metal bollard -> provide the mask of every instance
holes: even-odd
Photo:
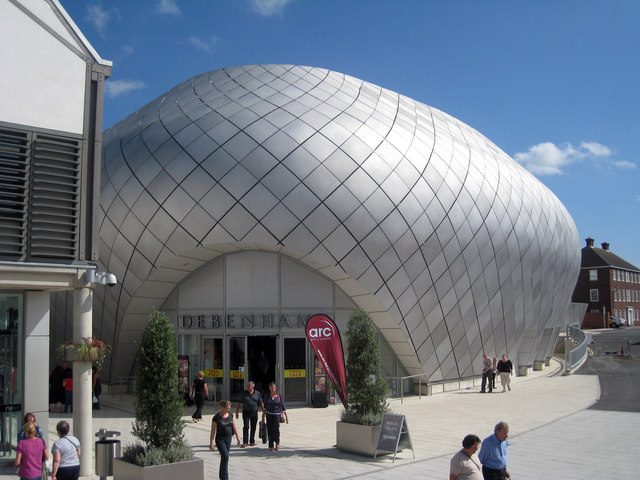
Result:
[[[109,431],[104,428],[102,428],[94,434],[100,439],[95,442],[95,474],[99,476],[101,480],[106,480],[106,476],[113,476],[113,459],[120,456],[120,440],[111,437],[121,436],[119,431]]]

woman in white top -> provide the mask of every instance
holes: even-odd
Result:
[[[52,480],[79,480],[80,465],[79,456],[81,452],[80,447],[80,442],[76,437],[69,435],[70,427],[68,422],[62,420],[56,425],[57,433],[60,439],[55,442],[51,450],[53,454]]]

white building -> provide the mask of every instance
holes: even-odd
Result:
[[[25,412],[32,411],[43,426],[48,424],[49,398],[50,292],[73,289],[74,303],[68,325],[63,334],[66,340],[81,341],[82,337],[91,336],[91,285],[84,281],[85,272],[95,270],[98,252],[97,210],[99,190],[104,80],[110,75],[111,62],[101,59],[57,0],[0,0],[0,7],[0,188],[0,403],[2,410],[2,459],[14,459],[18,430]],[[91,430],[91,363],[74,364],[74,432],[85,446],[94,442]],[[93,471],[91,447],[83,450],[83,475]]]

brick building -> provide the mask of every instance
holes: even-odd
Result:
[[[628,325],[640,325],[640,269],[616,255],[609,250],[609,244],[605,242],[601,244],[602,248],[594,247],[594,238],[586,238],[586,245],[581,251],[581,266],[579,275],[572,299],[573,302],[588,304],[582,327],[587,328],[600,328],[606,326],[610,315],[620,318]]]

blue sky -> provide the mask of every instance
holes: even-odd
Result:
[[[611,250],[640,269],[640,161],[637,155],[640,132],[640,1],[592,0],[512,0],[172,0],[61,0],[62,4],[100,55],[115,63],[106,89],[104,127],[110,126],[184,80],[204,72],[229,66],[265,63],[297,64],[332,69],[376,84],[442,110],[477,129],[534,174],[557,195],[571,213],[582,239],[591,236],[599,243],[609,241]]]

